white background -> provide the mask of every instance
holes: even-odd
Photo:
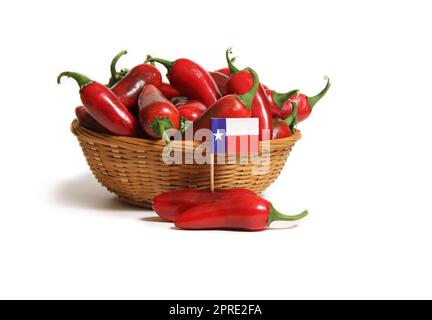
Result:
[[[223,298],[227,299],[372,298],[432,298],[431,124],[432,114],[431,94],[432,64],[430,1],[163,1],[2,1],[0,7],[1,49],[0,53],[1,123],[0,298]],[[265,194],[282,212],[295,213],[307,208],[311,215],[296,228],[253,233],[235,232],[193,232],[173,230],[171,224],[157,222],[154,213],[125,205],[98,185],[91,175],[77,142],[68,129],[79,100],[76,83],[65,80],[61,87],[54,82],[58,73],[68,69],[82,72],[100,81],[107,81],[109,61],[119,50],[128,49],[129,53],[119,64],[124,67],[140,63],[148,53],[171,59],[188,56],[211,70],[225,65],[224,50],[233,45],[239,66],[250,66],[258,70],[263,82],[282,92],[298,87],[310,95],[318,92],[324,84],[323,76],[328,74],[333,81],[333,87],[308,120],[300,125],[304,137],[295,147],[281,176]]]

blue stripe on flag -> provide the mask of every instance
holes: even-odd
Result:
[[[214,154],[225,153],[226,151],[226,119],[217,118],[213,118],[212,120],[211,118],[212,141],[212,153]]]

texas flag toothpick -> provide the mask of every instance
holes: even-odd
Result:
[[[257,154],[259,147],[259,123],[258,118],[215,118],[211,120],[212,139],[211,156],[211,189],[214,190],[214,164],[215,154],[223,154],[232,155],[239,154],[246,155]]]

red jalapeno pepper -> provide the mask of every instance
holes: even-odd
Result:
[[[278,115],[276,114],[279,118],[284,119],[290,115],[292,111],[292,101],[296,101],[297,105],[297,122],[303,121],[309,117],[316,103],[322,99],[328,91],[331,86],[330,78],[327,78],[327,83],[323,90],[319,93],[313,97],[309,97],[301,93],[296,96],[292,96],[287,98],[287,94],[280,94],[273,92],[272,96],[279,100],[281,102]]]
[[[218,88],[222,97],[229,94],[227,87],[227,83],[229,79],[229,76],[225,74],[218,72],[210,72],[210,74],[218,87]]]
[[[195,132],[201,129],[210,129],[212,118],[247,118],[251,117],[252,102],[259,86],[259,78],[255,71],[247,67],[246,71],[252,74],[253,80],[253,85],[249,91],[241,95],[237,94],[232,94],[225,96],[220,99],[209,108],[206,111],[198,120],[194,122],[193,127],[194,132]]]
[[[271,139],[272,133],[272,118],[269,103],[263,87],[260,83],[252,104],[252,110],[251,117],[259,118],[259,140],[267,140]],[[233,64],[229,56],[232,50],[228,49],[226,55],[227,61],[231,71],[231,75],[226,85],[229,93],[236,94],[243,94],[251,89],[253,85],[253,80],[252,76],[248,70],[239,71]],[[264,135],[262,130],[268,130],[268,134]]]
[[[163,94],[166,98],[170,100],[174,98],[179,97],[182,95],[168,83],[162,83],[159,88],[159,89]]]
[[[74,79],[78,84],[80,88],[80,95],[83,105],[86,110],[96,121],[113,134],[123,136],[137,136],[138,132],[138,126],[133,116],[124,106],[116,95],[107,87],[81,74],[73,72],[63,72],[57,77],[57,82],[60,83],[62,77],[66,76]]]
[[[84,127],[90,130],[106,134],[109,134],[109,131],[107,130],[101,125],[87,112],[83,106],[79,106],[75,108],[75,113],[79,124]]]
[[[189,98],[200,101],[207,107],[211,106],[219,99],[220,95],[219,91],[215,82],[209,73],[202,67],[198,64],[188,59],[179,59],[175,61],[170,61],[163,59],[148,57],[146,62],[157,62],[163,65],[167,68],[168,72],[167,76],[171,85],[183,95]]]
[[[179,129],[180,116],[178,111],[170,101],[164,97],[160,90],[155,85],[147,84],[144,88],[139,98],[139,112],[138,114],[139,122],[143,131],[152,138],[157,139],[162,139],[169,144],[170,140],[166,130],[171,129]]]
[[[174,221],[179,217],[181,213],[195,206],[217,200],[229,200],[233,201],[240,198],[251,197],[258,197],[254,192],[247,189],[235,189],[217,190],[213,192],[209,190],[195,190],[191,189],[189,190],[180,190],[162,193],[153,199],[153,210],[161,217],[169,221]]]
[[[306,211],[294,216],[288,216],[281,213],[274,208],[271,203],[264,199],[259,197],[247,197],[234,200],[223,200],[210,202],[193,207],[181,213],[179,217],[175,222],[176,227],[183,229],[196,230],[208,230],[215,229],[230,230],[253,231],[261,231],[266,229],[275,221],[297,221],[307,216],[308,212]]]
[[[103,133],[102,128],[97,122],[83,107],[76,108],[76,114],[79,124],[89,129]],[[130,70],[124,68],[119,71],[116,70],[116,65],[118,61],[123,55],[127,54],[127,50],[123,50],[114,57],[111,63],[111,67],[110,68],[111,72],[111,76],[107,85],[108,87],[112,87],[116,83],[122,79]],[[109,133],[105,128],[105,133]]]
[[[149,64],[144,63],[136,66],[129,71],[124,77],[111,88],[113,92],[117,95],[119,99],[127,109],[131,109],[137,106],[139,97],[143,89],[146,84],[151,84],[157,87],[160,87],[162,83],[162,76],[157,68]]]

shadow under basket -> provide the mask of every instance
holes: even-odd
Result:
[[[159,141],[137,138],[112,136],[91,131],[81,126],[74,120],[71,126],[71,131],[77,138],[90,168],[97,179],[102,185],[122,199],[139,206],[150,208],[154,197],[163,192],[182,189],[210,189],[210,164],[176,164],[166,165],[162,158],[162,154],[166,145],[163,141]],[[258,159],[246,159],[251,161],[242,161],[239,156],[229,159],[225,157],[226,164],[214,164],[214,181],[216,189],[239,188],[247,188],[257,193],[261,193],[274,182],[282,170],[290,152],[296,141],[301,138],[301,133],[297,131],[290,137],[281,139],[271,140],[266,152],[259,154]],[[181,154],[183,160],[188,157],[193,160],[193,153],[200,144],[195,142],[172,141],[173,153]],[[259,158],[261,162],[256,163]]]

